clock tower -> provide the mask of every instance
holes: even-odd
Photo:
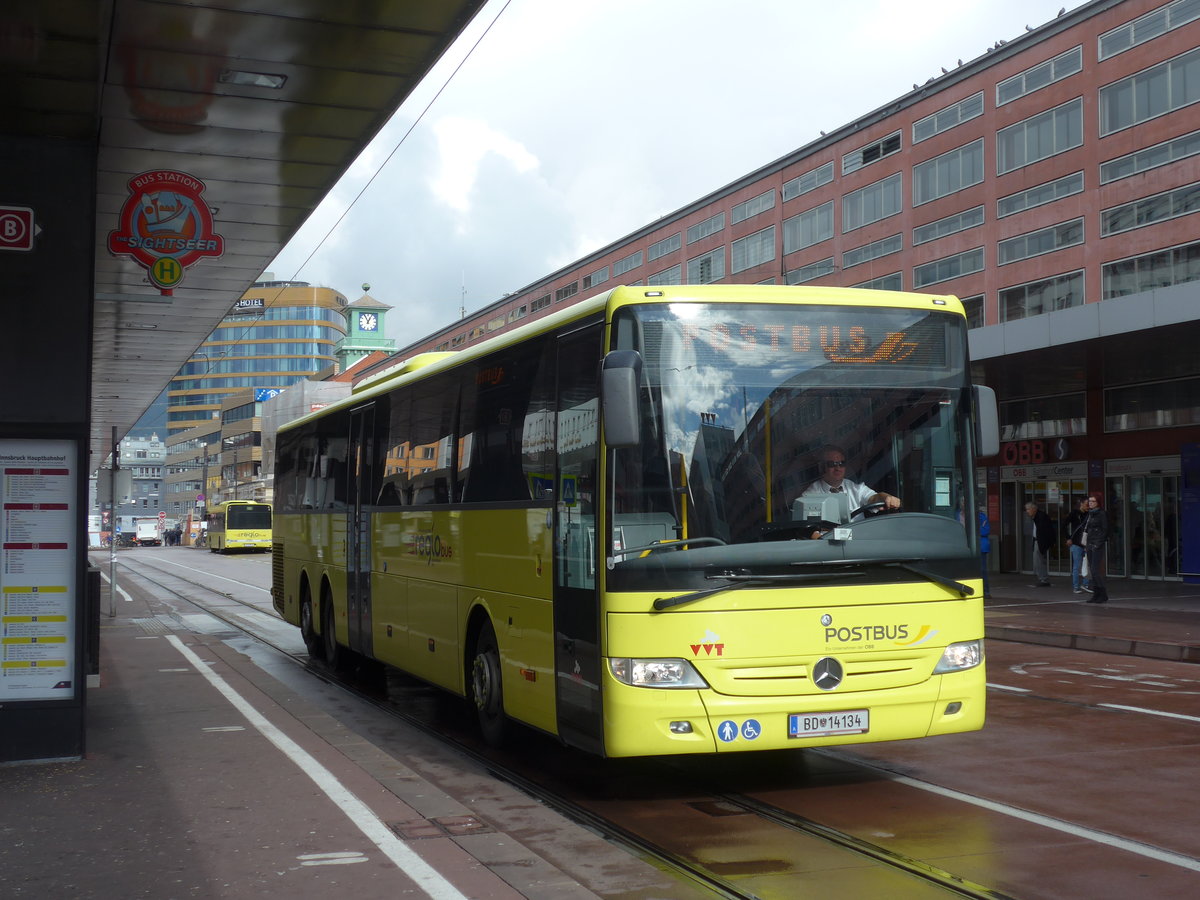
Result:
[[[364,294],[358,299],[346,305],[342,311],[347,319],[347,334],[336,351],[340,371],[344,372],[364,357],[377,351],[389,354],[395,351],[395,340],[384,337],[385,314],[392,308],[367,294],[371,285],[363,283]]]

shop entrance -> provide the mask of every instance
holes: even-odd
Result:
[[[1004,542],[1001,548],[1001,570],[1033,574],[1033,523],[1025,513],[1025,503],[1034,502],[1048,515],[1054,524],[1056,538],[1048,556],[1048,569],[1051,577],[1070,578],[1071,559],[1066,544],[1066,520],[1070,513],[1087,494],[1087,482],[1085,478],[1064,477],[1056,479],[1022,482],[1002,482],[1001,487],[1001,508]]]
[[[1158,474],[1112,476],[1106,477],[1106,504],[1111,532],[1108,548],[1108,570],[1110,575],[1153,580],[1179,579],[1179,476]]]

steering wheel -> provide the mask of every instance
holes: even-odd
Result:
[[[855,517],[860,515],[874,515],[884,510],[887,506],[886,501],[877,501],[866,504],[850,513],[851,520]]]

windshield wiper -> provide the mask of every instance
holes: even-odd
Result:
[[[652,605],[654,610],[661,610],[685,604],[723,592],[736,590],[748,586],[761,586],[779,583],[794,583],[842,576],[847,573],[813,573],[762,575],[732,573],[720,575],[706,576],[712,578],[719,577],[735,583],[706,589],[672,597],[657,598]],[[857,577],[864,573],[851,573]]]
[[[965,596],[972,596],[976,592],[970,586],[926,569],[911,564],[926,561],[925,558],[913,557],[909,558],[850,559],[793,563],[794,566],[876,566],[890,568],[898,568],[920,576],[932,582],[954,590]]]

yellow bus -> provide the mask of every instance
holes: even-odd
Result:
[[[269,551],[272,546],[272,506],[266,503],[246,500],[229,500],[219,504],[207,515],[207,541],[210,552],[224,552],[239,550]]]
[[[613,757],[768,750],[913,738],[979,729],[984,722],[983,603],[975,507],[974,457],[998,451],[995,393],[970,384],[965,313],[955,297],[815,287],[721,285],[616,288],[462,351],[419,355],[358,385],[349,398],[283,426],[277,440],[272,593],[275,608],[301,630],[310,652],[336,666],[353,653],[381,661],[470,700],[486,739],[498,743],[515,720],[586,751]],[[810,495],[823,460],[846,462],[845,477],[899,503],[899,511],[850,501],[848,493]]]

